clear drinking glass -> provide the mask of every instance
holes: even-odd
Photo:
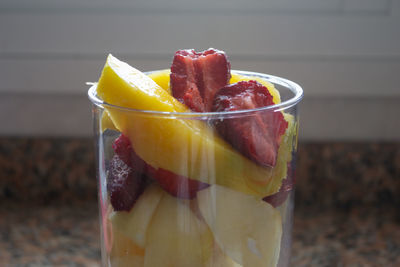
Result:
[[[95,84],[88,91],[93,107],[94,129],[96,144],[98,191],[101,232],[102,266],[250,266],[289,266],[290,255],[295,175],[295,164],[298,130],[298,104],[303,95],[301,87],[294,82],[274,76],[252,72],[232,71],[232,73],[265,80],[273,84],[280,94],[281,103],[271,106],[256,109],[217,113],[171,113],[129,109],[108,104],[97,97]],[[234,125],[245,125],[252,135],[252,123],[260,118],[273,116],[280,112],[287,123],[286,131],[281,137],[274,167],[260,165],[237,151],[234,142],[225,142],[216,129],[220,125]],[[113,122],[117,116],[119,123],[116,127]]]

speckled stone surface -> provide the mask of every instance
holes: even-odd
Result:
[[[346,211],[334,208],[313,212],[303,208],[297,208],[295,212],[293,240],[292,266],[362,266],[400,266],[400,219],[398,210],[393,207],[389,207],[381,209],[376,207],[360,206]]]
[[[354,205],[364,204],[377,205],[400,205],[400,143],[304,143],[299,146],[298,153],[297,176],[297,196],[298,204],[305,205],[314,208],[325,205],[330,207],[349,208]],[[96,199],[96,185],[94,147],[92,139],[26,138],[3,138],[0,141],[0,200],[12,200],[18,202],[32,202],[43,204],[54,201],[61,202]]]
[[[334,207],[342,209],[348,209],[354,206],[365,205],[370,205],[379,207],[394,206],[400,207],[400,143],[306,143],[300,145],[298,154],[297,175],[298,178],[296,186],[297,194],[297,205],[304,205],[309,208]]]
[[[400,181],[400,143],[385,144],[347,143],[308,143],[299,145],[299,159],[297,165],[296,203],[293,239],[292,266],[400,266]],[[97,210],[96,181],[94,167],[93,142],[89,139],[48,139],[0,138],[0,266],[98,266],[100,262],[99,228]]]
[[[91,202],[72,205],[57,205],[43,206],[15,204],[9,203],[0,207],[0,266],[99,266],[100,262],[100,254],[99,225],[96,202]]]
[[[7,207],[3,205],[0,209],[0,266],[100,266],[100,247],[97,202],[83,204],[47,206],[11,205]],[[301,267],[312,266],[328,267],[345,266],[384,266],[393,267],[400,266],[400,221],[393,209],[380,210],[373,207],[360,207],[345,211],[333,209],[310,213],[305,209],[296,209],[294,221],[293,242],[291,266]]]
[[[4,200],[12,200],[15,202],[26,202],[42,204],[46,204],[53,201],[60,202],[68,202],[77,200],[93,200],[97,198],[97,188],[95,171],[94,148],[94,142],[90,139],[24,138],[0,138],[0,202]]]

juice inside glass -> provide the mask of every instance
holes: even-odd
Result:
[[[88,90],[89,98],[93,104],[94,130],[96,141],[97,167],[101,232],[102,266],[109,266],[244,266],[249,267],[268,266],[289,266],[293,209],[293,193],[295,181],[295,163],[298,129],[298,104],[303,94],[300,86],[286,79],[259,73],[232,70],[232,79],[253,79],[273,85],[280,95],[280,103],[260,108],[234,111],[201,113],[193,112],[169,112],[133,109],[107,103],[98,95],[96,83]],[[232,138],[228,140],[221,137],[221,131],[230,136],[233,126],[241,129],[250,136],[254,133],[253,122],[268,117],[268,123],[284,123],[276,156],[270,166],[255,162],[251,155],[240,153]],[[168,70],[145,73],[162,87],[168,87]],[[258,143],[252,149],[257,153]],[[282,121],[270,119],[280,117]],[[263,138],[252,138],[263,142]]]

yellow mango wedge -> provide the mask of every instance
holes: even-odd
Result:
[[[191,118],[177,118],[173,116],[168,116],[129,111],[109,106],[106,109],[115,127],[129,138],[135,151],[142,159],[155,168],[162,168],[170,171],[202,182],[224,186],[244,193],[262,197],[278,192],[283,177],[277,177],[274,168],[261,167],[244,157],[223,140],[203,121]],[[97,85],[97,95],[106,102],[117,106],[135,109],[168,112],[189,112],[188,108],[173,97],[145,74],[109,54],[98,84]],[[271,183],[275,178],[277,182]]]
[[[232,84],[240,81],[255,80],[266,86],[273,97],[273,102],[276,104],[281,102],[279,91],[275,88],[273,84],[261,78],[257,77],[251,77],[232,73],[232,78],[231,76],[230,84]],[[171,72],[168,68],[163,70],[155,71],[146,75],[149,77],[155,82],[163,89],[171,95],[170,82],[170,74]],[[102,132],[108,129],[113,130],[117,130],[112,121],[106,110],[102,115],[101,124],[101,128]]]
[[[170,79],[170,70],[168,69],[164,69],[166,70],[155,71],[147,75],[151,78],[151,79],[155,81],[159,86],[170,94],[171,94],[170,85],[169,83]],[[117,130],[110,117],[107,111],[104,111],[101,117],[101,131],[103,132],[107,129],[114,130],[118,131]]]
[[[106,109],[102,114],[101,117],[101,131],[103,132],[108,129],[118,131],[110,117],[110,116]]]
[[[159,86],[170,94],[171,94],[170,83],[170,73],[171,73],[169,69],[165,69],[165,70],[156,71],[149,74],[148,75],[152,80],[156,82]]]

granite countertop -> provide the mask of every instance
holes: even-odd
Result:
[[[293,234],[292,266],[400,266],[400,159],[400,144],[307,143],[300,145],[297,168],[296,203]],[[0,266],[98,266],[100,262],[100,245],[97,201],[92,142],[87,139],[45,139],[0,138]]]
[[[100,266],[100,247],[99,228],[97,202],[69,205],[53,205],[47,206],[11,205],[7,208],[3,205],[0,209],[0,258],[1,266]],[[294,219],[293,242],[291,266],[303,267],[308,266],[400,266],[400,228],[399,221],[394,210],[380,211],[376,209],[364,207],[347,211],[333,210],[322,211],[311,214],[303,209],[296,209]]]

